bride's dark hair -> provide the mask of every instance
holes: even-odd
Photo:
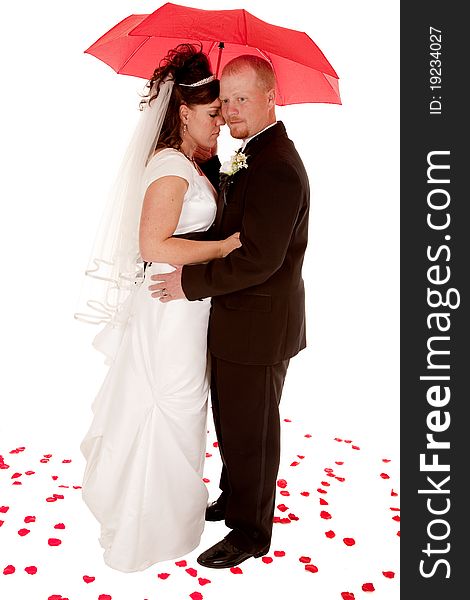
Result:
[[[181,131],[181,121],[179,111],[180,106],[184,104],[190,107],[199,104],[209,104],[218,98],[220,89],[219,83],[217,79],[202,85],[194,87],[187,87],[180,85],[195,83],[213,75],[208,57],[202,50],[202,45],[198,48],[192,44],[180,44],[169,52],[160,62],[147,84],[148,92],[141,102],[141,107],[152,102],[158,95],[161,82],[168,78],[173,79],[175,83],[173,88],[168,107],[157,145],[157,148],[171,147],[179,148],[182,142]]]

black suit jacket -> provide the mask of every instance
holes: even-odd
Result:
[[[304,285],[301,272],[308,236],[309,190],[308,178],[302,162],[282,123],[278,123],[251,139],[244,150],[249,168],[238,170],[227,189],[225,205],[220,196],[216,232],[220,240],[239,230],[242,246],[226,257],[202,264],[183,266],[182,286],[187,298],[191,300],[213,297],[209,325],[209,348],[215,356],[235,363],[265,365],[274,364],[295,355],[306,346]]]

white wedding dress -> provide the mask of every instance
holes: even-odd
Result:
[[[112,568],[125,572],[140,571],[157,562],[184,556],[198,546],[203,529],[208,493],[202,478],[206,446],[209,369],[207,350],[207,332],[210,298],[199,301],[175,300],[165,304],[150,296],[151,274],[174,270],[169,264],[154,263],[147,267],[144,280],[127,301],[126,315],[120,331],[108,324],[95,338],[94,345],[108,356],[109,370],[92,407],[94,415],[91,425],[80,446],[86,461],[82,487],[83,499],[101,525],[100,543],[104,549],[104,561]],[[166,175],[179,175],[189,182],[176,234],[206,231],[213,222],[216,212],[216,193],[206,177],[199,174],[189,160],[176,149],[164,149],[151,158],[146,168],[142,192],[155,180]]]

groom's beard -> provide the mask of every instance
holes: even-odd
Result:
[[[246,123],[242,122],[236,122],[234,123],[228,122],[229,129],[232,137],[236,139],[244,139],[250,137]]]

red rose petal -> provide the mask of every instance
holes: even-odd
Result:
[[[286,490],[281,490],[280,492],[280,496],[281,495],[285,497],[290,496],[290,492]]]
[[[390,510],[393,511],[400,511],[400,508],[396,507],[390,507]]]
[[[294,513],[289,513],[288,516],[292,521],[297,521],[299,520],[299,516],[298,518]]]
[[[187,566],[187,562],[186,560],[182,560],[174,563],[176,564],[175,565],[179,567],[185,567]]]
[[[317,492],[321,493],[322,494],[327,494],[327,491],[322,489],[323,488],[317,488]]]
[[[287,486],[287,481],[284,479],[279,479],[277,482],[277,486],[281,488],[286,488]]]
[[[11,484],[14,485],[22,485],[22,482],[20,481],[15,481]]]
[[[81,489],[82,486],[73,486],[73,489]]]
[[[195,577],[197,576],[197,570],[193,568],[187,568],[186,571],[190,576]]]
[[[15,472],[11,477],[11,479],[20,477],[22,474],[23,473]]]
[[[383,459],[381,460],[385,463],[391,462],[391,459]]]
[[[24,569],[27,574],[33,575],[37,573],[37,567],[35,566],[29,566]]]
[[[50,596],[49,595],[48,600],[64,600],[62,596],[59,594],[54,594]]]
[[[390,478],[388,474],[384,473],[382,473],[381,472],[380,477],[384,479],[388,479]]]
[[[90,576],[84,575],[83,577],[83,581],[88,584],[96,580],[94,576]]]
[[[335,461],[335,464],[339,465],[343,465],[344,463],[344,461]]]
[[[64,499],[64,495],[60,494],[58,494],[54,493],[53,496],[54,497],[57,499]]]
[[[307,497],[311,494],[309,492],[305,491],[304,491],[299,494],[305,497]]]
[[[57,500],[57,498],[53,497],[50,497],[46,498],[46,501],[49,502],[56,502]]]
[[[386,578],[390,578],[391,579],[395,577],[395,573],[391,571],[384,571],[383,574]]]
[[[355,541],[353,538],[343,538],[344,545],[351,546],[355,545],[356,542]]]
[[[194,593],[190,594],[190,598],[193,600],[203,600],[203,597],[201,593],[197,592],[192,592]]]
[[[55,538],[49,538],[48,540],[48,544],[51,546],[58,546],[63,542],[59,539]]]
[[[280,523],[281,521],[280,517],[276,516],[274,516],[273,519],[273,523]]]
[[[320,498],[319,501],[320,505],[328,505],[328,502],[322,498]]]
[[[291,523],[291,522],[290,518],[284,517],[286,518],[281,518],[280,521],[281,524],[286,524]]]
[[[327,473],[332,473],[333,471],[333,469],[331,468],[326,468],[323,470]]]
[[[0,528],[4,523],[4,521],[2,520],[0,520]]]
[[[27,523],[35,522],[36,521],[36,517],[34,516],[27,516],[24,518],[24,522]]]
[[[395,522],[400,522],[400,516],[398,515],[396,515],[392,517],[392,520],[397,521]]]
[[[241,568],[237,567],[231,567],[230,570],[233,574],[243,574],[243,572]]]
[[[391,496],[398,496],[398,493],[396,492],[392,489],[391,492]]]
[[[334,538],[336,535],[334,531],[330,530],[326,532],[325,531],[325,536],[330,539]]]
[[[314,565],[312,564],[309,564],[305,565],[305,570],[311,572],[311,573],[315,573],[318,572],[318,568]]]
[[[334,441],[340,442],[344,441],[340,438],[334,438]]]
[[[65,529],[65,525],[62,523],[58,523],[54,525],[54,528],[57,529]]]
[[[23,529],[18,530],[18,535],[19,535],[23,537],[30,533],[30,530],[25,528],[21,528]]]
[[[44,454],[43,457],[47,459],[50,459],[52,456],[52,454]]]
[[[352,449],[356,450],[360,450],[360,447],[356,446],[357,445],[352,445]]]
[[[285,551],[274,551],[274,556],[277,557],[284,557],[285,555]]]
[[[284,512],[288,510],[288,507],[287,506],[283,504],[279,504],[277,507],[280,511]]]
[[[203,478],[203,482],[205,483],[209,483],[211,481],[207,478]]]
[[[50,461],[47,459],[41,459],[40,462],[43,463],[47,463]]]
[[[325,511],[321,511],[320,516],[321,518],[326,519],[330,519],[332,518],[331,514]]]
[[[106,594],[100,594],[98,598],[98,600],[112,600],[112,597],[110,595]]]
[[[199,576],[198,581],[201,586],[203,586],[207,584],[211,583],[211,580],[205,578],[200,577]]]
[[[26,471],[25,474],[26,475],[30,476],[31,475],[35,474],[35,472],[30,470],[31,471]]]
[[[344,600],[355,600],[355,597],[353,593],[347,592],[342,592],[341,595],[343,599]]]
[[[313,436],[310,434],[305,434],[304,437],[306,438],[310,438]]]
[[[348,444],[349,444],[353,441],[351,440],[346,440],[345,438],[344,442]]]
[[[294,461],[289,465],[293,467],[294,467],[299,465],[300,463],[298,461]]]
[[[159,573],[158,576],[159,579],[165,580],[171,575],[168,573]]]
[[[398,531],[396,535],[399,537],[400,537],[400,531]]]
[[[273,562],[273,561],[272,557],[267,556],[263,556],[262,558],[262,562],[266,564],[269,564]]]
[[[364,583],[362,586],[362,590],[365,592],[371,592],[375,591],[375,588],[373,584],[371,583]]]
[[[8,565],[4,568],[3,573],[5,575],[13,574],[16,570],[14,566],[12,565]]]
[[[73,461],[70,459],[66,459],[61,461],[63,462],[61,463],[70,463]]]
[[[335,477],[338,481],[343,482],[346,480],[344,479],[346,478],[337,476]]]
[[[208,458],[212,457],[212,454],[207,452],[206,453],[206,458]]]
[[[285,417],[284,422],[292,422],[291,419],[286,418]]]
[[[56,476],[51,476],[54,481],[58,479],[58,476],[54,475]]]
[[[301,556],[299,559],[300,562],[303,563],[309,563],[311,562],[311,558],[307,556]]]
[[[218,446],[218,442],[217,441],[213,443],[213,447],[217,448]]]

